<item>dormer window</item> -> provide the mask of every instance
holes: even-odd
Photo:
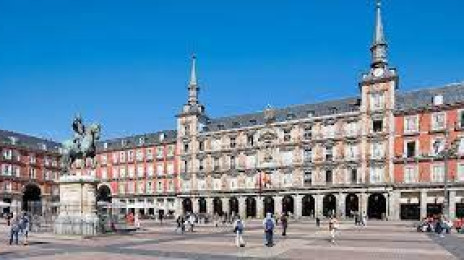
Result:
[[[223,124],[219,124],[218,126],[217,124],[217,128],[220,130],[224,130],[225,128]]]
[[[45,151],[46,149],[47,151],[47,145],[43,143],[40,144],[41,149]]]
[[[108,149],[108,144],[109,143],[105,142],[103,143],[103,147],[105,150]]]
[[[287,120],[291,120],[295,119],[296,116],[294,115],[296,114],[290,113],[288,114],[287,115]]]
[[[9,138],[12,145],[16,145],[17,144],[18,138],[11,136]]]
[[[251,125],[256,125],[257,123],[257,121],[253,119],[249,121]]]
[[[139,145],[143,145],[145,141],[145,138],[144,137],[140,137],[138,141],[139,143]]]
[[[233,123],[233,127],[239,127],[240,125],[240,123],[238,122],[233,122],[232,125]]]
[[[307,112],[307,117],[310,118],[314,116],[314,111],[310,110],[308,111]]]
[[[159,141],[162,142],[163,142],[165,138],[165,134],[163,133],[162,132],[159,136]]]
[[[331,107],[330,109],[330,113],[333,114],[337,114],[337,108],[335,107]]]
[[[442,95],[435,95],[432,99],[433,105],[436,106],[443,105],[444,99]]]
[[[121,146],[124,147],[127,145],[127,140],[123,139],[122,141],[121,139]]]

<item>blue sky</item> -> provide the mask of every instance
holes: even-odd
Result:
[[[369,67],[369,48],[372,37],[374,17],[374,1],[364,0],[348,1],[344,0],[318,1],[247,0],[219,1],[91,0],[0,0],[0,128],[61,140],[71,135],[71,118],[78,111],[88,121],[102,122],[105,139],[109,138],[175,128],[175,115],[187,99],[187,87],[191,52],[198,55],[198,74],[201,90],[200,97],[210,116],[214,117],[261,110],[269,103],[275,107],[312,102],[327,99],[357,95],[359,74]],[[384,25],[389,46],[389,63],[400,71],[400,91],[423,87],[437,86],[453,82],[464,81],[464,22],[462,18],[463,0],[425,1],[383,0]]]

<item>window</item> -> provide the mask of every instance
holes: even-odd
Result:
[[[312,184],[312,172],[310,171],[306,171],[304,174],[304,183],[307,184]]]
[[[383,108],[383,103],[384,96],[383,98],[383,93],[372,93],[370,96],[370,105],[371,110],[378,110]]]
[[[37,171],[35,168],[29,168],[29,178],[32,179],[36,179],[36,175]],[[9,173],[8,175],[11,175],[11,166],[10,164]]]
[[[284,137],[284,142],[288,142],[291,141],[291,130],[289,129],[284,129],[283,132],[284,134],[283,139]]]
[[[144,169],[143,165],[138,165],[137,168],[137,176],[140,177],[144,177]]]
[[[122,166],[119,170],[120,175],[119,173],[120,178],[125,178],[126,176],[126,169],[123,167]]]
[[[304,149],[304,153],[303,156],[305,161],[311,161],[312,159],[312,151],[311,147],[307,147]]]
[[[458,148],[458,152],[461,156],[462,155],[464,154],[464,137],[462,136],[458,136],[460,137],[456,137],[459,139],[458,143],[459,141]]]
[[[230,148],[235,148],[236,146],[236,138],[234,137],[230,137]]]
[[[350,144],[346,146],[346,158],[349,160],[355,160],[357,157],[357,146],[354,144]]]
[[[406,144],[406,156],[407,158],[411,158],[416,156],[416,141],[407,141]]]
[[[112,158],[113,164],[117,164],[118,162],[119,157],[117,152],[116,152],[112,154]]]
[[[187,123],[185,126],[184,124],[184,135],[189,135],[190,133],[190,127]]]
[[[171,162],[170,161],[167,165],[167,174],[171,175],[174,174],[174,164]]]
[[[460,110],[458,113],[458,127],[460,128],[464,128],[464,110]]]
[[[214,170],[219,170],[219,158],[215,158],[214,156],[213,160]]]
[[[141,161],[143,161],[143,152],[140,148],[138,151],[137,149],[136,156],[136,160],[140,162]]]
[[[445,128],[446,117],[446,113],[444,112],[438,112],[432,114],[432,130],[441,130]]]
[[[174,191],[174,184],[172,180],[168,180],[168,188],[166,188],[170,191]]]
[[[357,175],[357,169],[351,169],[350,171],[351,175],[350,177],[351,183],[356,183],[358,182]]]
[[[304,128],[304,134],[303,138],[306,140],[310,140],[312,137],[312,127],[310,126],[308,126]]]
[[[151,148],[147,148],[149,149],[146,149],[146,159],[149,160],[153,160],[153,150]]]
[[[325,137],[329,138],[333,138],[334,136],[334,132],[335,126],[332,124],[328,124],[330,125],[326,125],[324,128]]]
[[[236,190],[238,188],[237,183],[237,182],[236,178],[231,178],[230,181],[230,189],[232,190]]]
[[[371,167],[370,170],[370,183],[381,183],[383,180],[383,173],[384,169],[380,167]]]
[[[157,166],[157,174],[158,176],[162,176],[164,172],[163,165],[162,163],[158,163]]]
[[[235,160],[236,160],[235,156],[230,156],[230,169],[235,169],[236,165],[235,164]]]
[[[199,151],[204,151],[204,141],[199,141]]]
[[[130,150],[129,152],[128,150],[128,161],[131,162],[134,160],[134,151]]]
[[[163,185],[162,181],[158,181],[157,184],[157,191],[160,192],[163,190]]]
[[[378,142],[374,142],[376,143],[372,143],[371,148],[371,158],[374,159],[381,159],[383,156],[383,144]]]
[[[330,146],[326,146],[325,149],[325,160],[327,161],[331,161],[333,158],[333,147]]]
[[[251,134],[247,136],[247,144],[250,146],[254,146],[254,135]]]
[[[412,133],[417,132],[418,128],[418,122],[417,118],[419,118],[415,115],[413,116],[411,116],[405,117],[404,122],[404,132],[407,133]]]
[[[184,161],[184,172],[188,172],[188,161]]]
[[[119,161],[122,163],[126,162],[125,161],[125,157],[126,153],[123,151],[121,151],[119,155]]]
[[[282,164],[285,166],[291,165],[293,160],[293,152],[291,151],[286,151],[282,152]]]
[[[175,146],[173,145],[169,145],[168,148],[167,156],[170,157],[174,156],[175,150]]]
[[[129,166],[128,169],[128,174],[130,178],[133,178],[135,175],[135,170],[134,166]]]
[[[214,190],[221,190],[222,186],[221,183],[221,179],[217,178],[215,178],[213,182],[214,182]]]
[[[374,133],[381,132],[383,131],[383,121],[381,120],[373,120],[372,123],[372,129]]]
[[[433,165],[432,168],[432,182],[443,182],[444,180],[444,165],[440,164],[441,165]]]
[[[204,169],[204,160],[203,159],[199,159],[199,171],[203,171]]]
[[[32,153],[29,157],[30,160],[28,161],[32,164],[35,164],[36,162],[36,156],[33,154]],[[10,157],[9,157],[11,160],[11,154]],[[10,152],[11,153],[11,149]]]
[[[444,150],[445,144],[445,140],[440,138],[441,139],[435,139],[432,143],[432,155],[438,155]]]
[[[404,178],[404,182],[407,183],[413,183],[417,182],[417,172],[416,167],[405,167]]]
[[[331,170],[326,170],[325,174],[326,178],[326,183],[328,184],[332,184],[333,182],[333,175]]]
[[[106,180],[108,177],[107,170],[106,168],[102,168],[101,171],[101,179]]]
[[[201,190],[206,190],[206,180],[202,179],[201,179],[199,180],[198,181],[198,189]]]
[[[220,150],[221,143],[220,139],[212,139],[212,146],[213,150]]]
[[[247,159],[246,165],[247,163],[247,169],[251,169],[255,168],[256,164],[256,156],[254,155],[248,155],[246,161]]]
[[[107,163],[107,159],[108,159],[106,154],[104,154],[100,156],[101,162],[102,165],[106,165]]]
[[[158,159],[163,158],[164,152],[164,147],[160,146],[156,148],[156,156]],[[187,145],[187,149],[186,147],[185,152],[189,151],[188,150],[188,144],[185,145]]]
[[[464,181],[464,163],[459,163],[458,166],[457,172],[458,171],[457,177],[458,181],[462,181],[460,182]]]
[[[346,126],[346,128],[347,132],[346,130],[348,136],[352,136],[357,134],[357,123],[355,122],[349,122]]]
[[[284,177],[283,183],[285,187],[289,187],[292,186],[293,180],[293,176],[290,172],[289,174],[285,174]]]
[[[147,167],[148,176],[150,177],[154,176],[154,169],[153,164],[148,164]]]

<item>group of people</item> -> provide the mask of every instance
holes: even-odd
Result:
[[[418,232],[433,232],[437,233],[440,237],[444,237],[444,233],[448,234],[450,233],[453,226],[453,223],[444,216],[443,215],[439,215],[437,216],[432,216],[424,218],[418,226],[417,229]]]
[[[186,230],[186,227],[188,227],[188,231],[193,232],[194,232],[194,227],[197,222],[197,218],[198,219],[196,215],[192,213],[190,213],[183,216],[184,215],[179,215],[176,219],[177,226],[175,231],[178,232],[182,233],[183,235]]]
[[[28,244],[28,238],[30,230],[30,225],[31,225],[29,216],[25,212],[19,215],[13,216],[9,222],[10,226],[10,238],[9,243],[11,246],[14,242],[17,246],[19,242],[19,238],[21,235],[23,242],[23,244],[26,245]]]

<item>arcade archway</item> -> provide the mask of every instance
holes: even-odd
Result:
[[[255,198],[251,197],[247,197],[246,200],[246,216],[249,217],[256,217],[256,202]]]
[[[230,215],[234,215],[232,214],[238,215],[239,213],[239,208],[238,199],[235,197],[231,197],[229,200],[229,211]]]
[[[22,206],[22,210],[26,211],[33,215],[41,215],[42,211],[41,195],[41,191],[39,186],[37,184],[33,183],[29,183],[24,187],[23,196]]]
[[[309,216],[314,217],[315,213],[315,201],[313,196],[311,195],[305,195],[302,199],[302,216]]]
[[[199,198],[198,201],[199,205],[198,203],[199,207],[199,213],[206,213],[207,211],[207,203],[205,198]]]
[[[386,199],[384,195],[379,193],[375,193],[371,195],[370,195],[368,199],[368,207],[367,214],[368,218],[378,219],[382,219],[385,215],[386,211]]]
[[[193,212],[192,203],[191,199],[190,198],[186,198],[182,201],[182,205],[184,214],[191,213]]]
[[[219,198],[217,197],[213,199],[213,210],[214,214],[222,215],[223,213],[222,204],[222,200]]]
[[[287,195],[282,198],[282,213],[290,213],[294,214],[294,200],[292,196],[288,195]]]
[[[112,196],[111,191],[108,185],[102,184],[97,190],[97,194],[96,198],[97,202],[100,201],[111,203],[112,201]]]
[[[359,200],[358,196],[352,193],[351,193],[347,195],[345,201],[345,211],[346,217],[354,217],[354,213],[358,212],[359,210]]]
[[[326,217],[335,216],[336,212],[336,198],[333,194],[329,194],[323,197],[323,215]]]
[[[274,214],[274,199],[272,197],[268,196],[263,199],[264,209],[264,214],[265,216],[267,212],[268,213]]]

